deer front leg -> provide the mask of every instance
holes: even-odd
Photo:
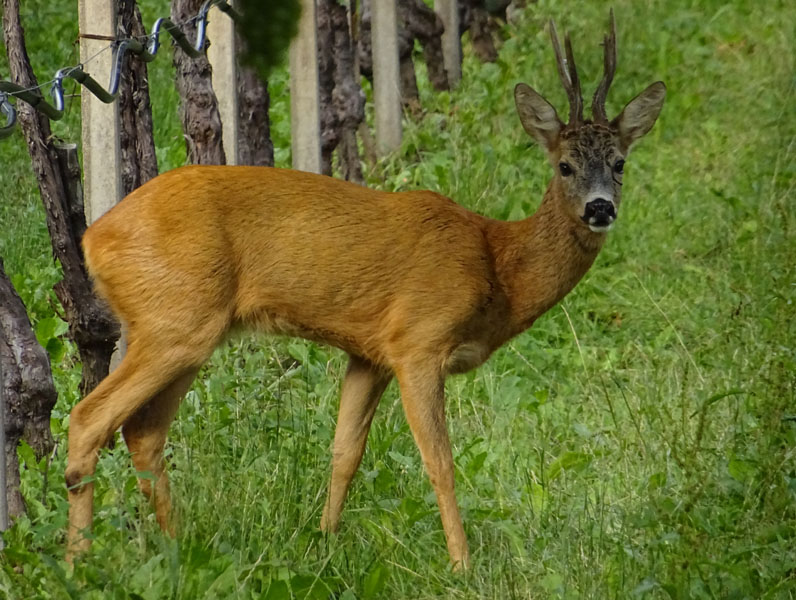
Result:
[[[449,554],[455,570],[469,567],[469,551],[455,495],[454,466],[445,418],[444,401],[444,378],[439,370],[431,372],[426,364],[424,368],[409,369],[396,371],[399,382],[404,410],[429,477],[436,494]]]
[[[365,449],[367,437],[374,413],[380,399],[392,376],[387,372],[376,367],[369,362],[356,356],[351,356],[342,387],[339,413],[334,442],[331,478],[328,495],[321,521],[321,527],[323,531],[333,532],[337,530],[342,510],[351,481],[359,466]]]

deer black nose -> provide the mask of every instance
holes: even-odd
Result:
[[[609,230],[612,226],[616,218],[616,211],[614,203],[604,198],[598,197],[588,202],[585,207],[583,216],[581,217],[583,222],[588,225],[591,230],[597,232],[601,232]]]
[[[616,212],[614,203],[603,198],[597,198],[587,203],[585,207],[584,219],[587,223],[592,222],[598,222],[605,221],[610,222],[616,218]],[[595,221],[591,221],[593,217]]]

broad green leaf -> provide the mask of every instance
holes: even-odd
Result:
[[[363,599],[376,598],[384,589],[389,578],[390,572],[389,567],[383,563],[379,563],[371,567],[365,578],[363,584]]]
[[[554,481],[560,475],[563,470],[573,470],[578,471],[584,468],[591,460],[590,456],[580,452],[572,451],[566,451],[551,463],[547,470],[546,476],[548,481]]]

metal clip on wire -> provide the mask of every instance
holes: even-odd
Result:
[[[39,88],[27,89],[17,84],[6,81],[0,81],[0,93],[5,98],[0,101],[0,109],[7,117],[7,125],[0,130],[0,139],[7,137],[11,134],[16,124],[16,111],[14,106],[10,102],[6,96],[12,95],[19,99],[24,101],[44,114],[49,118],[55,120],[60,119],[63,113],[59,111],[51,105],[47,103],[39,93]]]
[[[224,0],[206,0],[197,15],[191,21],[198,21],[196,45],[192,47],[185,34],[169,18],[161,18],[156,21],[150,34],[147,46],[134,39],[126,39],[113,42],[113,55],[109,87],[106,91],[95,79],[86,73],[81,65],[59,69],[54,76],[50,91],[54,106],[46,102],[37,90],[27,90],[10,82],[0,81],[0,112],[6,115],[7,122],[5,126],[0,128],[0,139],[6,138],[12,133],[16,123],[16,110],[7,98],[9,93],[27,102],[53,120],[60,120],[64,113],[64,97],[63,78],[70,77],[85,87],[100,100],[105,103],[112,103],[117,98],[120,85],[124,57],[127,52],[132,52],[146,62],[151,62],[160,48],[159,37],[161,29],[165,30],[186,53],[193,58],[201,57],[205,45],[206,29],[209,9],[215,6],[235,20],[240,20],[240,15]]]
[[[0,128],[0,140],[9,137],[13,132],[16,121],[16,110],[15,108],[8,99],[8,95],[4,92],[0,92],[0,110],[6,117],[6,125]]]
[[[192,46],[183,32],[168,18],[159,18],[155,23],[151,32],[148,50],[150,54],[155,55],[160,47],[159,36],[162,28],[171,35],[174,40],[190,57],[195,58],[201,56],[204,50],[209,9],[215,6],[236,21],[240,21],[241,15],[236,11],[224,0],[206,0],[198,13],[192,20],[198,21],[196,43]]]

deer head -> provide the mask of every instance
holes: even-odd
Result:
[[[580,226],[599,234],[607,231],[613,226],[621,199],[621,189],[624,163],[632,144],[648,132],[654,124],[662,108],[666,91],[663,81],[654,83],[629,102],[618,116],[609,121],[605,108],[606,95],[613,79],[616,67],[616,30],[614,16],[611,10],[610,19],[611,32],[604,39],[604,75],[595,92],[592,103],[592,120],[584,119],[582,94],[569,35],[565,36],[565,58],[562,53],[554,22],[550,21],[550,32],[560,78],[569,100],[570,113],[568,124],[563,123],[552,105],[528,85],[521,83],[515,87],[515,101],[521,122],[526,132],[541,144],[555,170],[555,176],[551,184],[553,195],[563,212]]]

